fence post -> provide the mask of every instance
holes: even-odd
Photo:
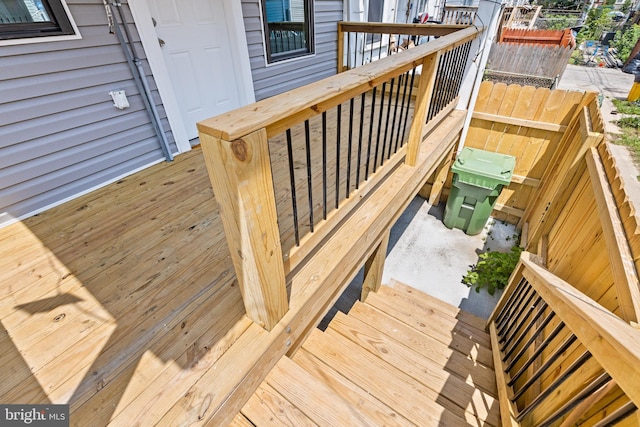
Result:
[[[426,117],[432,97],[437,71],[438,64],[441,53],[441,50],[425,57],[422,64],[422,69],[414,111],[413,121],[412,121],[409,135],[405,163],[410,166],[415,166],[422,139],[422,131],[426,123]]]
[[[210,179],[218,205],[230,252],[248,317],[267,330],[271,330],[288,310],[288,303],[283,260],[278,227],[276,207],[266,130],[262,129],[233,141],[226,141],[200,132],[200,139]]]
[[[370,291],[376,292],[379,290],[382,280],[384,264],[386,257],[388,244],[390,236],[390,229],[387,229],[383,234],[381,241],[370,256],[365,263],[364,277],[361,294],[361,301],[365,301]]]

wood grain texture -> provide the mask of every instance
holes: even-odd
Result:
[[[248,316],[255,322],[270,331],[288,310],[288,300],[272,176],[266,133],[262,130],[234,141],[225,141],[202,134],[200,139],[214,192],[219,205],[224,229]]]
[[[586,160],[597,205],[604,235],[618,297],[618,302],[625,320],[637,322],[640,317],[640,283],[627,238],[618,213],[614,197],[608,183],[602,162],[596,148],[592,148],[586,155]]]

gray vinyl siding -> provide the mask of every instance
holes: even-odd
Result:
[[[0,47],[0,194],[0,227],[15,218],[21,218],[37,212],[163,159],[163,153],[117,37],[109,32],[105,10],[101,0],[66,0],[83,39],[7,46]],[[172,152],[177,151],[156,86],[147,63],[142,61]],[[124,88],[131,106],[124,110],[116,109],[108,92]],[[144,53],[129,11],[125,4],[124,10],[136,44],[137,54],[143,58]]]
[[[314,0],[315,30],[315,54],[305,57],[283,62],[266,65],[262,24],[260,17],[260,5],[259,0],[242,0],[242,6],[255,94],[257,101],[322,79],[337,73],[337,22],[343,19],[343,2],[339,0]]]

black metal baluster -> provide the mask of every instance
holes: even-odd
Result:
[[[523,314],[527,314],[526,308],[537,293],[532,288],[532,292],[527,295],[529,295],[517,314],[501,336],[501,340],[499,342],[505,344],[502,348],[504,351],[504,347],[506,347],[506,343],[510,342],[515,334],[517,329],[518,328],[514,329],[514,327],[520,327],[519,320]]]
[[[532,336],[527,340],[520,350],[513,358],[508,365],[509,371],[515,364],[529,349],[529,348],[544,329],[555,316],[555,312],[550,312],[547,316],[537,328],[534,332]],[[506,361],[508,358],[507,354],[503,357],[503,361],[507,362]],[[513,352],[514,348],[509,352],[509,356]]]
[[[378,60],[382,59],[381,58],[382,46],[383,35],[384,34],[380,33],[379,47],[378,56]],[[370,62],[373,62],[373,58],[372,61]],[[382,105],[381,106],[382,108]]]
[[[417,69],[413,68],[412,72],[408,98],[407,105],[407,111],[403,127],[401,143],[400,144],[401,148],[403,145],[405,140],[405,136],[407,125],[409,114],[409,109],[411,104],[411,100],[414,81],[416,70]]]
[[[528,315],[529,311],[527,309],[529,306],[531,301],[537,294],[535,291],[531,292],[526,301],[519,312],[505,331],[501,338],[500,343],[504,343],[504,346],[502,346],[501,350],[504,350],[509,342],[511,342],[517,331]]]
[[[377,87],[374,87],[372,92],[371,111],[371,115],[369,121],[369,138],[367,152],[365,172],[365,180],[369,179],[368,178],[370,161],[371,148],[373,135],[373,125],[374,121],[375,105],[376,93]]]
[[[522,341],[526,335],[531,329],[534,325],[536,321],[540,318],[548,306],[546,302],[542,301],[542,305],[538,306],[542,299],[539,295],[530,312],[530,313],[536,310],[535,314],[531,318],[518,337],[509,342],[505,346],[505,357],[508,358],[515,349]]]
[[[390,84],[390,90],[387,108],[384,136],[383,137],[383,142],[381,155],[380,162],[380,166],[382,166],[384,162],[385,153],[386,149],[386,144],[389,126],[391,108],[393,93],[395,79],[392,78]]]
[[[550,367],[577,339],[575,335],[571,334],[549,357],[532,375],[522,386],[519,390],[514,390],[513,402],[521,397],[531,385],[533,385]]]
[[[322,163],[323,185],[323,219],[327,219],[327,166],[327,133],[326,129],[327,119],[326,111],[322,113]]]
[[[309,210],[310,232],[314,233],[314,224],[313,201],[313,189],[312,184],[311,161],[310,132],[309,125],[309,121],[306,119],[304,124],[305,130],[305,139],[307,170],[308,201],[309,205]]]
[[[292,207],[294,226],[294,234],[295,238],[296,246],[300,246],[299,236],[298,219],[297,204],[295,183],[294,166],[292,145],[291,130],[287,128],[286,132],[287,146],[289,166],[290,180],[292,200]]]
[[[402,130],[403,124],[403,117],[406,111],[408,117],[409,109],[409,105],[405,105],[406,94],[409,78],[409,70],[403,76],[404,83],[402,99],[401,106],[400,115],[397,132],[396,133],[396,139],[395,143],[394,152],[397,152],[400,141],[400,135]]]
[[[381,102],[379,114],[378,125],[376,134],[376,143],[374,156],[373,163],[373,173],[375,173],[377,168],[377,161],[379,152],[380,144],[380,140],[382,124],[382,120],[384,111],[384,103],[386,87],[386,82],[382,83],[381,96]]]
[[[357,162],[356,175],[356,181],[355,188],[358,189],[360,181],[361,159],[362,148],[363,136],[364,118],[365,100],[366,96],[364,92],[361,94],[360,117],[359,135],[358,148]]]
[[[335,187],[336,191],[335,198],[335,208],[338,209],[339,203],[339,194],[340,172],[340,150],[341,128],[341,109],[342,105],[338,103],[337,110],[337,121],[336,144],[336,180]]]
[[[508,318],[512,315],[516,308],[516,300],[520,300],[522,296],[523,292],[529,289],[529,284],[523,276],[519,282],[516,288],[505,305],[501,313],[497,318],[495,323],[497,331],[501,331],[505,324],[507,318]],[[497,333],[501,336],[501,332]]]
[[[347,50],[346,61],[345,65],[348,70],[352,67],[350,65],[351,61],[351,34],[350,32],[346,32],[347,42]],[[339,72],[339,73],[344,71],[342,69],[337,71]]]
[[[389,140],[389,148],[388,152],[387,159],[390,159],[393,145],[393,135],[396,127],[400,128],[396,120],[397,116],[398,107],[399,101],[400,90],[402,79],[402,74],[398,80],[398,84],[396,94],[392,124],[393,124]],[[396,141],[396,148],[397,146],[397,139]]]
[[[586,351],[564,371],[562,375],[554,380],[554,381],[527,406],[517,414],[516,419],[519,423],[544,400],[548,397],[568,378],[591,358],[591,352]]]
[[[362,58],[361,65],[364,65],[365,63],[365,57],[367,41],[367,34],[363,32],[363,37],[362,54]]]
[[[347,162],[346,190],[346,198],[349,198],[350,190],[351,167],[352,155],[352,144],[353,122],[354,98],[351,97],[349,107],[349,134],[348,139]]]
[[[513,325],[512,324],[513,316],[519,316],[521,308],[523,302],[530,292],[534,292],[530,285],[529,285],[519,298],[509,315],[505,320],[503,324],[498,331],[500,338],[499,342],[501,343],[505,341],[506,330]]]
[[[536,349],[526,362],[522,366],[518,372],[514,375],[508,383],[509,386],[512,386],[534,361],[538,356],[560,332],[564,328],[564,324],[561,320],[552,331]],[[511,370],[524,352],[519,352],[521,353],[515,356],[505,369],[505,373]],[[547,319],[545,319],[545,323],[534,332],[533,336],[534,340],[538,337],[548,323]],[[551,312],[548,317],[549,318],[555,317],[555,313]],[[526,347],[525,350],[529,350]]]

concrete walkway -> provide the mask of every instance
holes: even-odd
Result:
[[[480,235],[468,236],[459,230],[448,230],[442,222],[444,205],[431,206],[422,198],[416,197],[392,229],[382,283],[393,287],[393,280],[397,280],[483,318],[488,318],[502,293],[490,295],[484,290],[477,292],[462,283],[462,278],[473,264],[478,262],[478,255],[488,249],[508,252],[514,243],[515,227],[491,220]],[[613,112],[612,98],[625,99],[634,80],[634,76],[612,69],[569,65],[559,84],[559,89],[597,92],[603,95],[602,113],[607,133],[617,132],[617,127],[612,122],[618,118]],[[323,328],[338,309],[346,313],[359,297],[363,276],[362,270],[319,326]],[[626,147],[616,147],[617,151],[626,151]]]
[[[462,279],[472,265],[477,263],[479,254],[489,249],[507,252],[514,245],[515,226],[490,219],[482,234],[470,237],[460,230],[451,230],[445,227],[442,221],[445,204],[433,207],[420,197],[416,197],[391,229],[390,240],[385,263],[382,283],[392,287],[394,279],[483,318],[488,318],[499,299],[501,292],[490,295],[484,289],[478,292],[462,283]],[[363,270],[356,277],[319,326],[323,330],[337,311],[348,312],[360,295],[363,278]]]
[[[620,133],[619,129],[613,122],[618,119],[611,99],[626,99],[634,81],[634,76],[631,74],[627,74],[618,69],[580,66],[568,64],[566,69],[558,85],[558,89],[584,91],[593,91],[603,95],[603,101],[601,107],[602,116],[605,123],[605,129],[607,133]]]

